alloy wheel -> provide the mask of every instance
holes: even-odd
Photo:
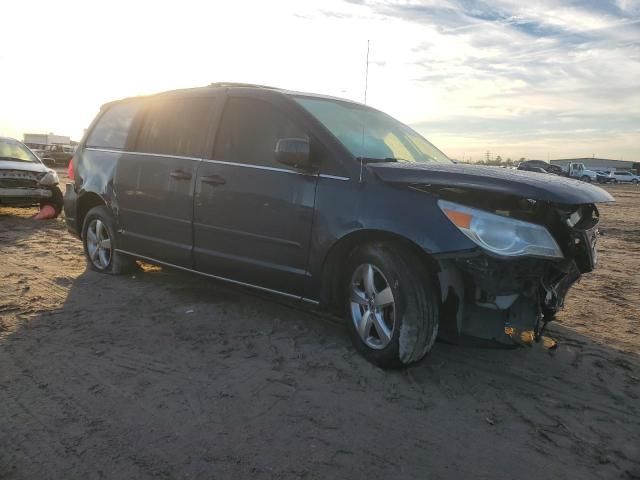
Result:
[[[361,264],[353,273],[350,284],[350,308],[352,320],[361,339],[367,346],[373,349],[383,349],[388,345],[393,336],[395,325],[395,303],[393,293],[389,283],[381,271],[372,264]]]
[[[101,270],[105,270],[110,264],[112,253],[111,241],[107,227],[100,219],[92,219],[87,230],[87,237],[86,242],[88,255],[91,262],[95,267]]]

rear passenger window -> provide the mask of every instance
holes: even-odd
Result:
[[[258,100],[231,97],[227,102],[222,122],[220,126],[215,146],[214,159],[257,165],[282,167],[282,165],[275,162],[275,147],[278,140],[284,138],[308,138],[304,131],[269,103]]]
[[[192,157],[201,157],[209,127],[213,103],[213,97],[198,98],[194,97],[171,98],[153,99],[148,106],[144,123],[137,141],[136,150],[140,152]]]
[[[139,109],[140,102],[125,102],[112,105],[100,118],[87,139],[86,145],[89,147],[97,147],[115,149],[124,149],[129,135],[132,122]]]

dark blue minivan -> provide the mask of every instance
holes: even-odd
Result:
[[[254,85],[219,83],[208,86],[121,100],[104,105],[79,146],[70,166],[74,183],[67,185],[64,204],[68,229],[82,239],[90,268],[115,275],[129,270],[140,259],[279,294],[323,307],[347,318],[354,345],[369,360],[382,367],[399,367],[422,359],[439,335],[451,341],[477,340],[490,344],[518,344],[523,333],[537,334],[562,306],[566,293],[580,275],[595,268],[598,213],[595,203],[614,200],[607,192],[595,186],[565,178],[486,166],[458,165],[412,129],[381,112],[364,105],[336,98]]]

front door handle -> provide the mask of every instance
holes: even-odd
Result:
[[[219,175],[209,175],[207,176],[202,176],[201,178],[201,182],[204,183],[212,185],[222,185],[226,183],[226,179]]]
[[[175,170],[170,173],[170,176],[175,179],[180,180],[190,180],[192,177],[191,173],[185,172],[181,170]]]

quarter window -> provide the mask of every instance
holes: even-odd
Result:
[[[231,97],[227,102],[222,122],[220,126],[215,146],[214,159],[263,166],[283,166],[275,162],[275,147],[278,140],[284,138],[308,138],[304,131],[277,109],[267,102],[252,99]]]
[[[139,102],[125,102],[112,105],[100,118],[87,139],[87,147],[96,147],[118,149],[124,149],[128,139],[132,122],[139,109]]]
[[[213,101],[212,97],[199,98],[195,97],[175,97],[171,98],[152,99],[147,108],[144,124],[137,141],[136,150],[140,152],[191,157],[200,157],[205,143],[213,106]]]

